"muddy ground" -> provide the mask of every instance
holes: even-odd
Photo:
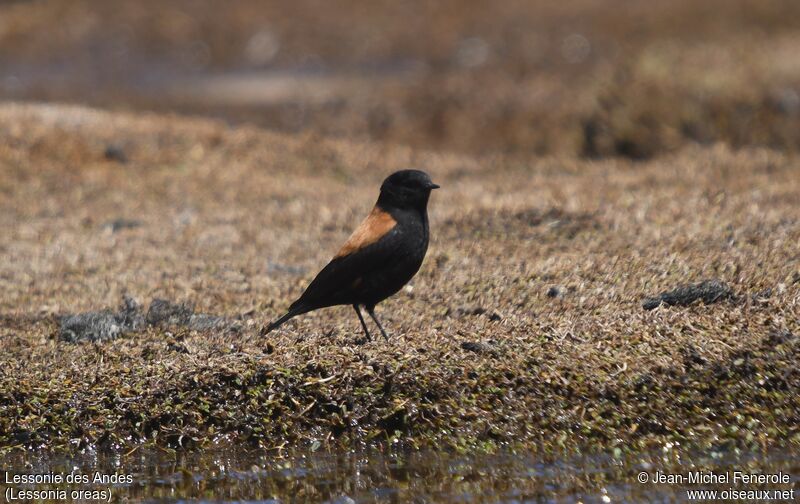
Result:
[[[209,120],[141,113],[127,114],[80,107],[8,104],[0,105],[0,255],[0,447],[132,446],[151,441],[161,446],[195,446],[231,440],[269,448],[397,443],[414,447],[491,448],[506,444],[550,453],[565,448],[635,451],[677,442],[684,446],[757,448],[800,443],[799,303],[800,299],[800,180],[796,158],[770,149],[691,146],[644,163],[625,160],[587,161],[569,157],[474,156],[438,153],[389,144],[324,138],[312,133],[289,135]],[[372,206],[384,175],[408,166],[424,168],[441,187],[430,203],[432,242],[423,268],[407,288],[377,309],[392,339],[356,345],[361,329],[350,307],[334,308],[297,318],[266,338],[258,335],[259,328],[286,308]],[[105,309],[123,320],[111,340],[75,343],[62,336],[67,316]],[[193,315],[226,320],[226,326],[192,326]]]

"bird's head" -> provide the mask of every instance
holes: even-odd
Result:
[[[381,195],[379,201],[400,208],[415,208],[420,207],[425,208],[432,190],[441,187],[432,182],[428,174],[422,171],[410,169],[395,172],[385,179],[381,187]]]

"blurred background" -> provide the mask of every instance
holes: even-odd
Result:
[[[0,0],[0,98],[84,103],[115,109],[144,109],[216,116],[232,123],[250,122],[275,130],[369,139],[469,154],[545,154],[646,159],[691,143],[726,142],[733,146],[760,145],[794,152],[800,144],[800,3],[796,0],[609,0],[533,1],[511,0],[368,1],[144,0]]]

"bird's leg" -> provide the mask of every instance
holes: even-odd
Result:
[[[376,324],[384,337],[388,342],[388,338],[389,339],[387,334],[379,321],[376,316],[374,312],[374,306],[365,307],[367,311],[367,312]]]
[[[371,336],[369,332],[366,324],[361,313],[357,304],[353,304],[353,307],[356,312],[361,323],[363,329],[365,333],[366,339],[367,341],[371,341]]]

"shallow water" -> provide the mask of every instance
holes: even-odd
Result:
[[[632,459],[616,458],[610,455],[568,457],[547,461],[530,454],[501,453],[486,455],[409,451],[371,451],[331,453],[321,451],[284,455],[240,448],[216,448],[202,451],[176,452],[153,448],[141,448],[129,454],[100,452],[89,450],[71,456],[29,452],[17,452],[3,457],[0,487],[7,500],[25,490],[63,490],[66,494],[50,496],[70,499],[72,490],[95,490],[103,500],[178,502],[184,500],[290,502],[432,502],[455,503],[490,502],[682,502],[687,500],[686,488],[754,490],[758,489],[789,490],[797,488],[800,463],[796,457],[776,451],[760,454],[703,453],[690,456],[671,448]],[[789,475],[790,482],[778,484],[745,484],[693,485],[638,483],[637,476],[644,471],[651,479],[657,472],[686,474],[694,468],[733,478],[733,471]],[[25,474],[78,475],[85,475],[91,483],[15,484],[13,478]],[[92,483],[97,474],[111,481]]]

